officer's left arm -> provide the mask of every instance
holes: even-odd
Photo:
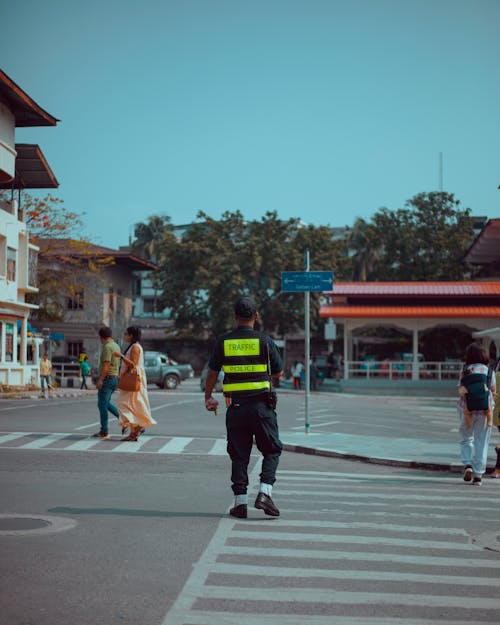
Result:
[[[267,342],[268,342],[270,365],[270,371],[271,377],[279,378],[283,373],[283,364],[281,356],[278,350],[276,345],[272,339],[268,337]]]

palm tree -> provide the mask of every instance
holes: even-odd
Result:
[[[348,236],[348,244],[349,254],[352,260],[352,280],[357,281],[366,281],[372,271],[376,262],[381,257],[375,241],[375,232],[373,226],[361,218],[358,218]]]

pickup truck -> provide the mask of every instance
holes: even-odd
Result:
[[[183,380],[194,377],[194,370],[190,364],[180,364],[173,360],[166,354],[158,352],[146,351],[144,354],[144,360],[146,376],[148,383],[156,384],[158,387],[171,390],[175,389]]]

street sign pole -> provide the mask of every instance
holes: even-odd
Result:
[[[305,433],[308,434],[310,426],[309,417],[310,384],[310,369],[311,371],[310,362],[310,291],[304,292],[305,302],[305,378],[306,385],[305,394]],[[309,250],[306,250],[304,256],[304,268],[307,273],[310,269]]]
[[[281,288],[283,292],[305,292],[305,297],[304,301],[305,315],[305,409],[305,432],[308,433],[310,428],[309,417],[310,381],[310,292],[328,292],[333,290],[333,272],[329,271],[310,271],[309,254],[309,250],[305,250],[304,255],[304,265],[305,271],[301,272],[281,272]]]

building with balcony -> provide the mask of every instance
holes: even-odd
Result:
[[[39,376],[37,339],[30,337],[28,319],[37,306],[26,302],[27,293],[37,293],[37,258],[38,248],[30,242],[20,191],[25,189],[56,188],[58,183],[38,145],[15,143],[15,127],[55,126],[58,120],[45,111],[24,92],[19,86],[0,70],[0,385],[19,386],[38,384]]]

